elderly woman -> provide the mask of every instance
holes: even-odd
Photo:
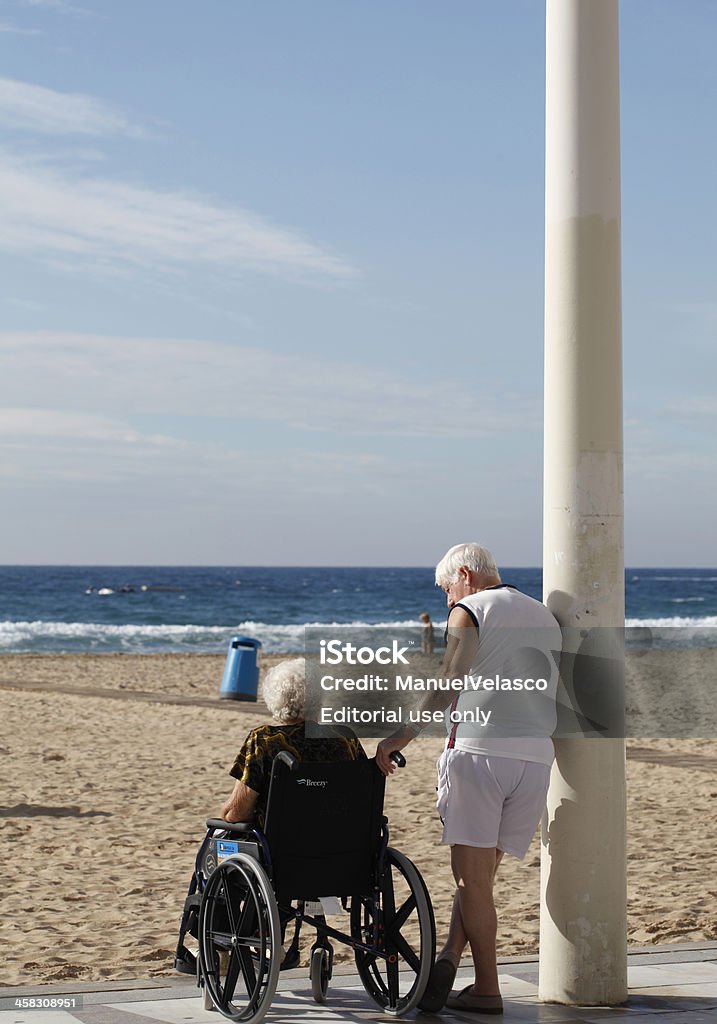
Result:
[[[304,726],[305,690],[305,663],[302,657],[279,662],[266,674],[262,686],[262,696],[267,707],[277,724],[260,726],[249,733],[234,761],[230,773],[236,780],[233,791],[221,811],[222,820],[233,822],[255,820],[260,827],[264,826],[266,808],[273,758],[284,749],[302,761],[345,761],[363,759],[366,755],[359,741],[349,729],[334,728],[334,735],[330,737],[312,738],[306,736]]]

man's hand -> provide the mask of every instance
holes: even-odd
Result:
[[[396,769],[396,765],[390,758],[390,754],[394,751],[400,751],[415,737],[416,733],[408,730],[400,730],[378,743],[376,751],[376,763],[378,767],[385,776],[392,774]]]

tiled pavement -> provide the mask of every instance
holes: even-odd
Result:
[[[505,1009],[504,1024],[528,1024],[554,1022],[589,1024],[632,1018],[635,1024],[717,1024],[717,943],[654,947],[630,953],[628,971],[630,998],[625,1008],[569,1007],[539,1003],[537,997],[538,960],[516,959],[501,961],[500,970]],[[147,1024],[148,1020],[165,1024],[220,1024],[223,1018],[204,1009],[193,980],[180,976],[141,982],[81,983],[0,989],[0,1024]],[[311,996],[307,970],[300,969],[281,976],[279,988],[266,1019],[268,1023],[299,1022],[303,1024],[333,1024],[391,1020],[368,998],[356,974],[334,972],[325,1005],[316,1005]],[[75,1011],[14,1008],[15,1000],[33,997],[82,995],[82,1008]],[[440,1016],[413,1012],[405,1018],[423,1024],[453,1024],[467,1021],[494,1024],[502,1018],[473,1013],[442,1012]],[[470,971],[461,968],[456,984],[457,989],[470,982]]]

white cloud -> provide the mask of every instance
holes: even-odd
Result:
[[[69,2],[69,0],[14,0],[14,3],[22,7],[27,7],[43,9],[59,14],[80,15],[89,15],[92,13],[89,9],[78,6]]]
[[[93,437],[106,438],[115,434],[116,426],[111,420],[76,413],[33,408],[2,408],[0,412],[0,437],[28,438],[33,437]]]
[[[384,457],[373,454],[340,455],[305,450],[277,451],[270,460],[253,443],[233,448],[214,442],[200,442],[138,431],[120,419],[41,408],[17,408],[0,410],[0,478],[9,483],[53,484],[62,481],[111,488],[134,483],[154,489],[167,487],[180,492],[191,478],[193,491],[215,493],[242,479],[266,493],[280,494],[289,483],[307,494],[338,494],[358,486],[373,489],[389,471],[392,479],[399,478],[402,470]]]
[[[695,486],[714,479],[717,460],[712,453],[702,453],[681,449],[667,451],[662,448],[639,448],[626,454],[625,465],[628,486],[636,481],[658,481],[668,486],[673,493],[681,493],[687,501]]]
[[[145,435],[120,420],[85,413],[41,408],[7,408],[0,410],[0,477],[23,482],[68,480],[73,481],[108,482],[152,476],[159,472],[176,471],[177,463],[193,461],[206,466],[208,451],[195,444],[158,434]]]
[[[34,35],[39,35],[41,30],[23,28],[7,22],[0,22],[0,34]]]
[[[667,411],[672,415],[689,419],[694,418],[698,418],[713,417],[717,416],[717,399],[713,396],[693,396],[695,397],[686,398],[677,403],[672,403],[667,407]]]
[[[0,153],[0,247],[6,251],[27,254],[46,261],[60,261],[66,269],[174,271],[190,265],[209,264],[231,271],[245,270],[320,274],[342,280],[353,273],[345,262],[293,232],[273,225],[252,212],[233,206],[223,206],[189,192],[163,191],[47,168]]]
[[[7,78],[0,78],[0,126],[10,129],[56,135],[74,134],[96,136],[119,136],[142,137],[145,133],[139,126],[134,124],[120,109],[90,95],[61,92],[31,83]]]
[[[2,388],[12,405],[35,406],[111,416],[126,416],[129,409],[139,415],[224,417],[230,420],[249,420],[279,423],[295,430],[325,431],[336,435],[444,438],[474,438],[541,429],[539,403],[521,404],[506,394],[499,399],[481,393],[472,381],[451,380],[423,382],[391,371],[318,358],[286,354],[240,344],[162,339],[144,339],[44,332],[0,332],[0,356],[3,366]]]
[[[46,442],[80,439],[86,442],[97,442],[116,441],[129,444],[150,442],[158,447],[177,444],[174,439],[161,435],[143,435],[121,421],[86,413],[29,407],[17,408],[0,408],[0,438],[12,438],[22,440],[41,438]]]

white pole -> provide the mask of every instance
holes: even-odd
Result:
[[[546,149],[545,455],[544,598],[564,627],[621,627],[624,623],[620,225],[618,0],[547,0]],[[625,756],[623,739],[558,739],[544,832],[541,876],[540,999],[572,1004],[612,1005],[626,1001],[626,899]]]

